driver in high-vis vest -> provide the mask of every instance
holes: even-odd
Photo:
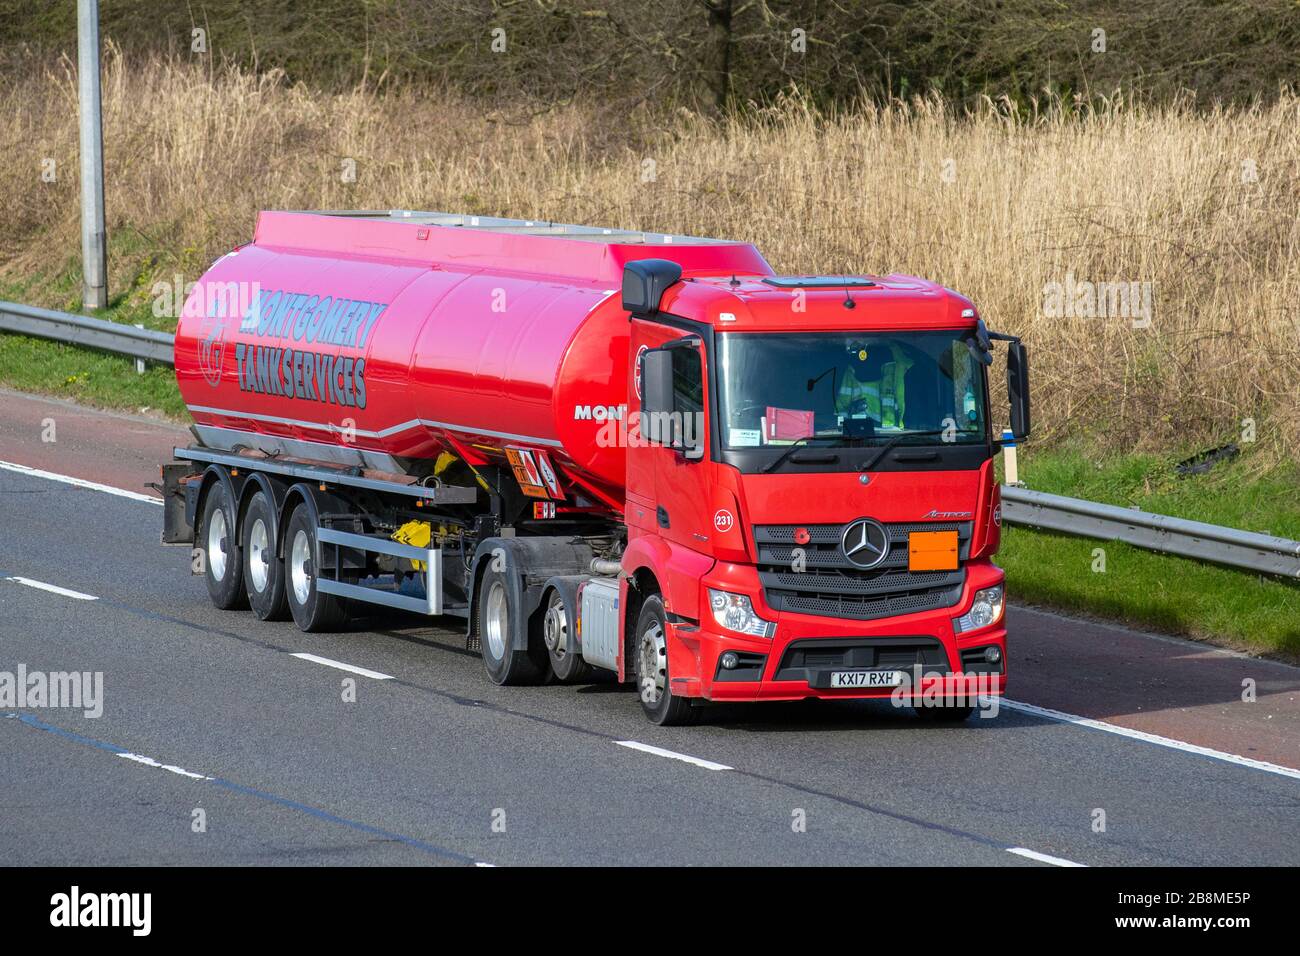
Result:
[[[905,428],[905,375],[914,363],[898,345],[889,346],[891,360],[879,363],[878,372],[874,374],[864,369],[865,378],[859,378],[853,363],[849,366],[840,385],[836,401],[836,412],[847,417],[865,417],[874,420],[882,428]],[[856,353],[860,364],[867,360],[867,352],[863,350]]]

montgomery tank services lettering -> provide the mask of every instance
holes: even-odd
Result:
[[[365,362],[364,353],[376,324],[388,304],[279,290],[262,291],[244,314],[238,332],[275,343],[237,342],[235,349],[240,390],[364,409],[366,403]],[[344,355],[341,350],[358,350],[363,356]],[[292,343],[315,345],[316,349],[292,347]]]

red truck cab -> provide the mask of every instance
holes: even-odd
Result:
[[[907,704],[931,702],[917,712],[940,717],[965,717],[979,697],[1003,693],[1006,675],[1003,573],[992,561],[1001,535],[986,371],[990,342],[971,301],[940,286],[911,277],[817,277],[725,276],[674,281],[672,268],[662,267],[663,297],[654,304],[654,277],[631,277],[631,362],[628,439],[625,573],[622,596],[633,635],[631,661],[648,716],[661,723],[688,719],[691,698],[734,701],[879,697]],[[1020,432],[1027,429],[1024,349],[1013,341],[1012,396]]]

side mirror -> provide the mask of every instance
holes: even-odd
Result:
[[[1008,344],[1007,361],[1007,385],[1010,408],[1011,431],[1016,439],[1020,440],[1028,437],[1031,425],[1029,379],[1027,349],[1020,341],[1014,341]]]
[[[702,370],[698,351],[699,339],[692,335],[668,343],[660,348],[648,350],[641,355],[641,392],[640,431],[643,438],[651,443],[673,448],[687,461],[701,460],[705,455],[703,436],[702,389]]]
[[[641,361],[642,398],[640,424],[642,437],[655,444],[668,444],[671,439],[671,415],[673,407],[672,351],[663,349],[652,349],[642,353]]]
[[[622,308],[633,315],[652,315],[658,312],[661,300],[667,289],[681,279],[682,268],[678,263],[661,259],[644,259],[628,262],[624,268],[622,282]]]

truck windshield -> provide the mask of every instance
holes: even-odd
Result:
[[[719,336],[722,445],[734,449],[799,443],[827,447],[881,443],[896,438],[902,443],[981,443],[986,437],[984,371],[967,346],[969,333],[954,331],[881,333],[727,333]]]

